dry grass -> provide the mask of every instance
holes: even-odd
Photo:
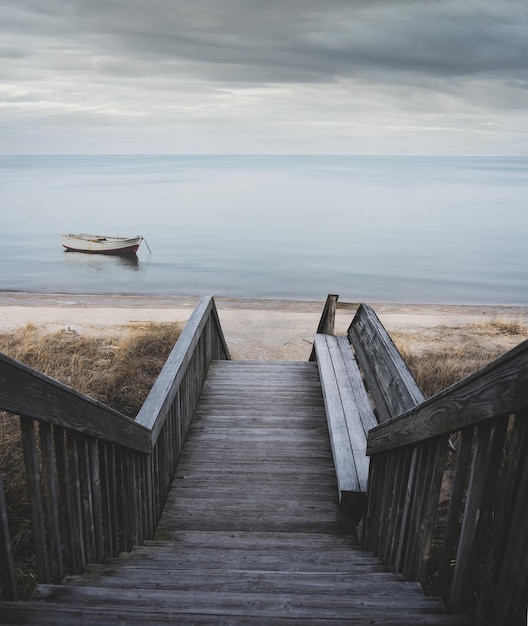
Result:
[[[83,393],[100,401],[133,418],[140,409],[181,330],[178,324],[149,324],[130,327],[126,333],[112,339],[100,337],[85,337],[70,331],[62,331],[51,334],[43,333],[35,326],[29,325],[11,334],[0,335],[0,351],[15,359],[64,383]],[[35,583],[35,567],[31,534],[30,512],[26,494],[24,465],[20,442],[19,421],[15,416],[0,412],[0,468],[2,472],[12,541],[16,557],[17,577],[26,596]]]
[[[398,332],[390,334],[425,396],[428,397],[478,370],[517,344],[528,338],[528,326],[521,321],[495,318],[486,322],[465,327],[452,328],[442,327],[434,329],[434,333],[424,333],[420,335]]]

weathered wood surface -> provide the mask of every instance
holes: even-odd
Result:
[[[321,380],[332,450],[336,472],[340,500],[341,504],[354,503],[361,508],[361,499],[357,496],[363,496],[367,489],[369,462],[366,453],[367,432],[378,423],[372,410],[358,367],[347,338],[317,334],[314,343]]]
[[[0,623],[51,624],[149,623],[208,624],[290,624],[294,620],[304,625],[355,624],[468,624],[464,618],[445,615],[439,600],[424,597],[417,584],[402,581],[376,558],[358,549],[349,514],[339,509],[336,482],[317,367],[314,363],[291,364],[225,361],[212,364],[154,540],[104,565],[90,566],[84,576],[68,576],[62,585],[39,585],[30,604],[4,603]]]
[[[478,372],[370,431],[367,452],[371,455],[367,513],[363,544],[409,579],[427,582],[435,572],[432,557],[439,563],[433,589],[444,599],[450,611],[470,614],[477,626],[515,626],[526,623],[526,609],[528,602],[528,543],[526,539],[528,455],[528,342],[524,342]],[[451,485],[447,516],[443,520],[440,498],[442,482],[446,496],[446,486]],[[451,434],[458,447],[449,451],[450,465],[446,465],[447,443]],[[431,542],[436,524],[436,540]]]
[[[360,305],[348,330],[348,337],[354,348],[357,360],[364,375],[366,384],[373,398],[375,403],[379,421],[382,422],[404,412],[424,400],[423,394],[419,388],[390,337],[371,307],[363,304]]]
[[[10,534],[7,515],[7,509],[3,485],[2,473],[0,471],[0,582],[4,591],[4,598],[11,600],[17,600],[17,591],[14,573],[14,567],[11,550]]]
[[[0,353],[0,408],[11,413],[47,422],[59,426],[72,429],[83,434],[118,443],[142,452],[148,452],[151,447],[151,438],[149,430],[132,419],[97,401],[47,376],[32,369],[5,355]]]
[[[315,334],[323,334],[332,335],[334,334],[335,320],[335,316],[337,307],[337,303],[339,296],[336,294],[328,294],[326,302]],[[315,361],[316,359],[315,344],[314,344],[308,361]]]
[[[136,422],[148,428],[152,434],[152,445],[154,446],[167,418],[170,408],[174,401],[189,368],[196,359],[196,350],[200,347],[204,354],[202,360],[205,371],[201,373],[205,379],[210,359],[229,359],[229,352],[221,328],[213,298],[209,295],[201,298],[181,334],[136,418]],[[211,346],[212,330],[214,324],[215,347]],[[202,381],[197,381],[197,396],[199,396]],[[201,340],[204,346],[199,346]]]
[[[461,430],[467,427],[497,416],[510,414],[528,407],[528,339],[477,372],[407,411],[389,422],[381,424],[369,433],[367,453],[374,454]]]

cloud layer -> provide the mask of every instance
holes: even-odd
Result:
[[[528,154],[528,4],[523,0],[487,1],[423,0],[327,0],[323,3],[308,0],[117,0],[1,0],[0,5],[0,151],[5,152],[193,152],[459,153]]]

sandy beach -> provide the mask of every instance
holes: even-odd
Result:
[[[197,297],[104,296],[94,295],[3,293],[0,297],[0,332],[6,333],[31,323],[49,332],[65,329],[86,334],[114,334],[126,331],[127,326],[151,322],[185,322],[189,317],[197,301]],[[255,359],[304,360],[308,358],[313,338],[323,308],[324,302],[222,298],[214,298],[232,358]],[[389,332],[432,338],[436,334],[451,335],[455,342],[457,334],[466,328],[494,319],[528,322],[528,306],[487,306],[389,303],[370,303],[374,309]],[[338,301],[335,330],[337,334],[345,334],[359,303]]]

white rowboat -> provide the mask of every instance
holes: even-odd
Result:
[[[61,240],[62,244],[67,251],[72,251],[102,254],[134,254],[136,253],[143,238],[142,236],[138,236],[131,238],[106,236],[87,234],[69,234],[61,236]]]

